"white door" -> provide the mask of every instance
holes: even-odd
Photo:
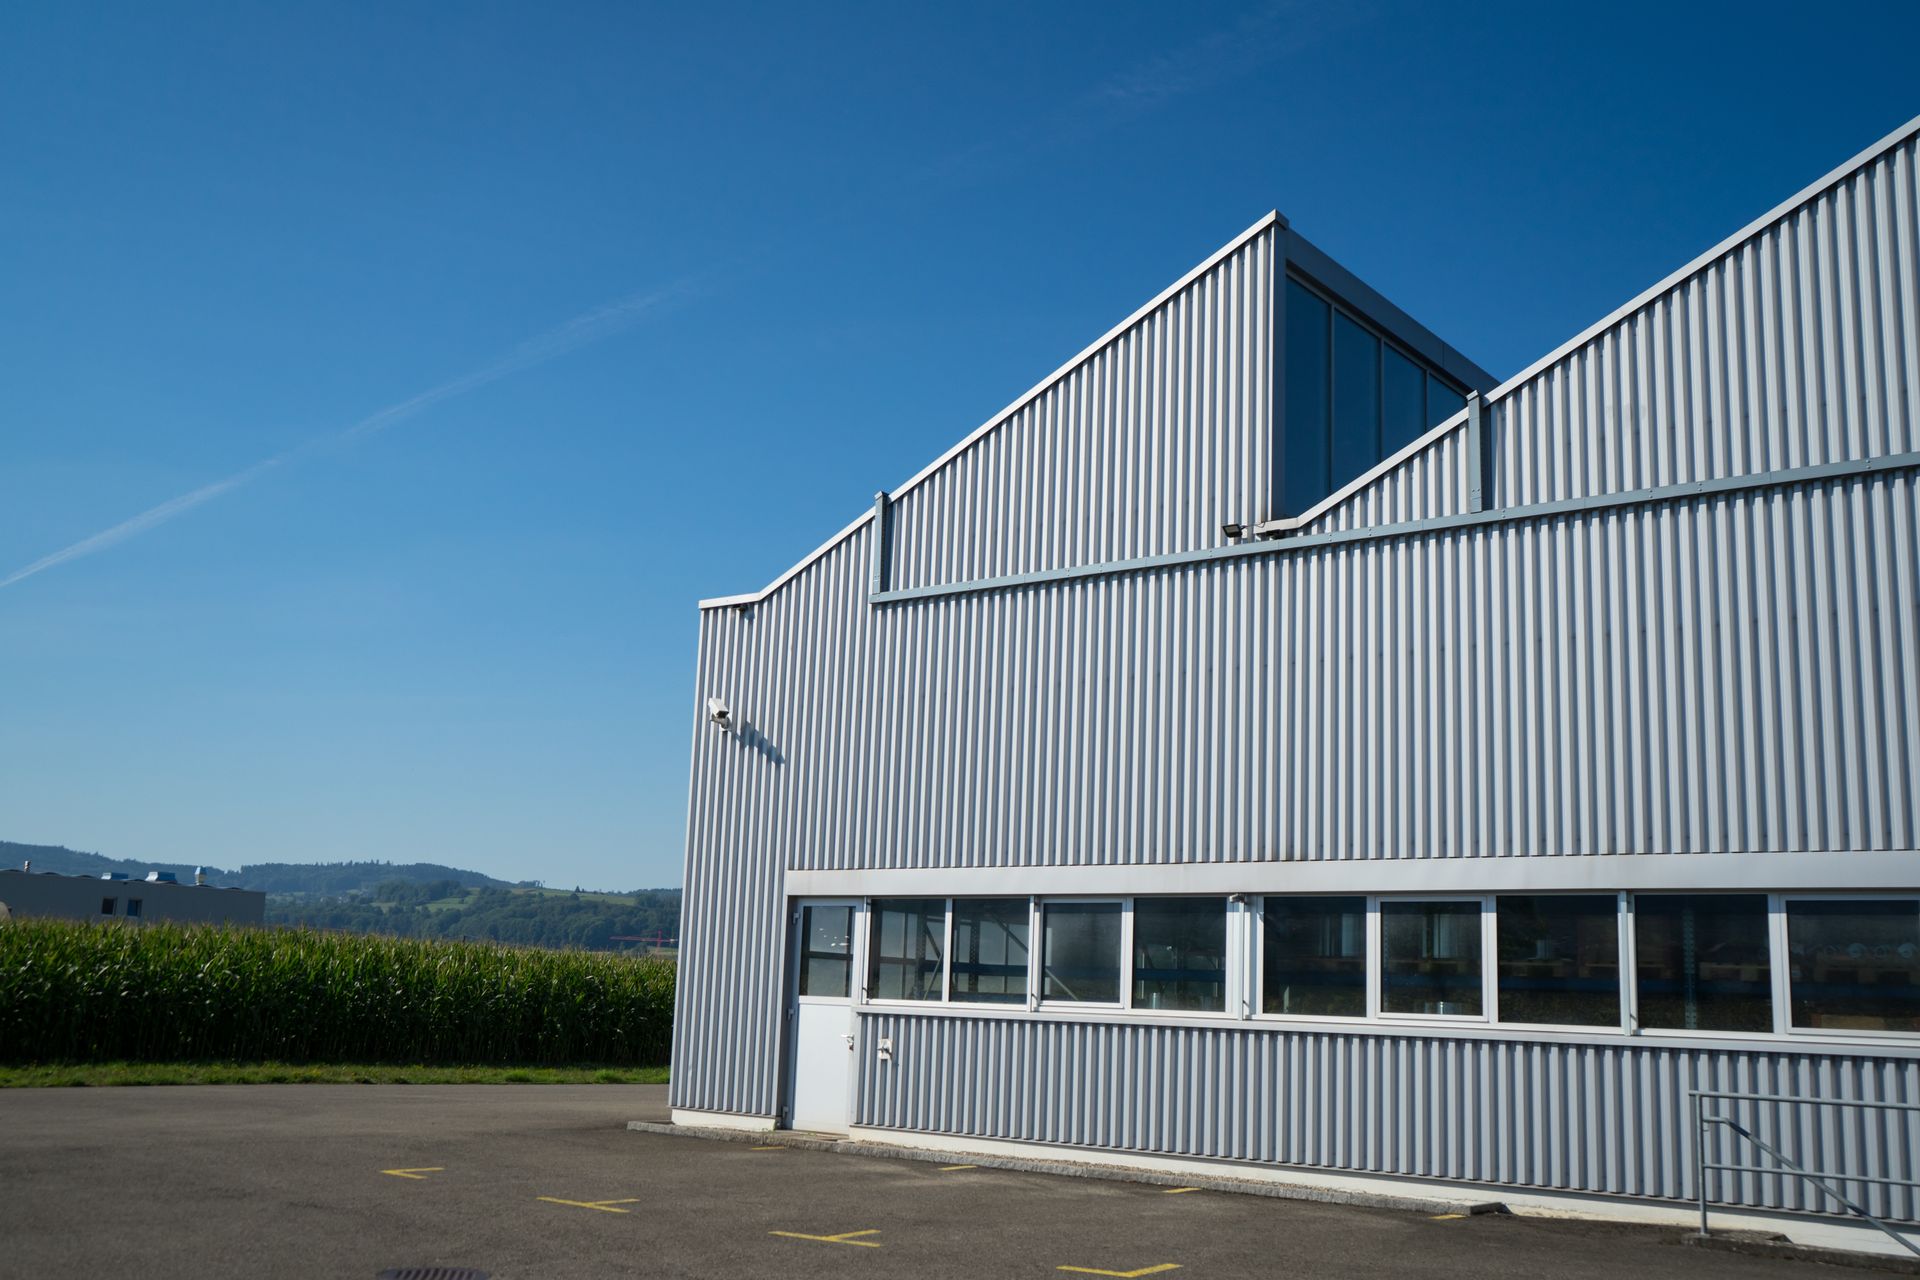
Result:
[[[840,900],[800,900],[795,907],[792,1022],[788,1127],[798,1130],[843,1133],[848,1130],[855,1053],[854,984],[854,937],[859,915],[856,902]]]

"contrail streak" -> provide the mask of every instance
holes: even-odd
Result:
[[[0,580],[1,590],[46,570],[107,549],[169,521],[205,503],[254,481],[265,473],[324,449],[376,434],[440,402],[474,390],[609,336],[678,291],[671,288],[628,296],[585,313],[545,333],[521,343],[500,360],[385,407],[340,430],[315,437],[280,454],[170,500],[31,563]]]

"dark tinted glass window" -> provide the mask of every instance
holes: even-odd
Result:
[[[1022,1003],[1026,1000],[1029,953],[1029,905],[1026,898],[981,900],[955,900],[953,911],[951,974],[951,999],[958,1001],[997,1003]]]
[[[807,906],[801,908],[798,994],[822,997],[846,998],[850,993],[852,907],[838,905]]]
[[[1330,332],[1330,309],[1328,304],[1294,280],[1288,280],[1287,291],[1283,472],[1285,513],[1299,514],[1329,494]]]
[[[1340,311],[1334,316],[1334,379],[1331,487],[1338,488],[1373,466],[1380,459],[1380,342],[1372,333]]]
[[[1381,457],[1389,456],[1419,437],[1427,427],[1424,402],[1426,377],[1423,370],[1389,344],[1384,348],[1382,378],[1382,430]]]
[[[1498,1017],[1508,1022],[1602,1026],[1618,1026],[1620,1020],[1619,911],[1613,895],[1574,896],[1502,896],[1497,899]]]
[[[1384,1012],[1476,1016],[1483,1012],[1480,904],[1468,902],[1390,902],[1382,904],[1382,1007]]]
[[[1644,1027],[1694,1030],[1771,1031],[1772,1021],[1767,902],[1765,895],[1641,895],[1634,896],[1638,1017]]]
[[[1048,903],[1043,910],[1042,996],[1049,999],[1102,1003],[1120,1002],[1121,936],[1121,908],[1118,902],[1100,903]]]
[[[1837,1030],[1920,1031],[1920,904],[1913,901],[1833,900],[1790,900],[1786,905],[1790,959],[1791,1022],[1797,1027]]]
[[[1225,1010],[1226,903],[1224,898],[1136,899],[1133,914],[1133,1004],[1134,1008],[1181,1010]]]
[[[939,1000],[941,996],[945,916],[944,899],[876,899],[870,905],[869,996],[878,999]]]
[[[114,915],[117,899],[110,897],[102,899],[100,915]]]
[[[1360,897],[1301,898],[1268,898],[1263,903],[1262,1009],[1265,1013],[1330,1016],[1364,1016],[1366,1011],[1365,899]]]
[[[1465,406],[1465,397],[1436,377],[1429,375],[1427,382],[1427,426],[1432,427],[1461,411]]]
[[[125,913],[127,917],[141,917],[143,909],[143,899],[131,898],[127,901]]]

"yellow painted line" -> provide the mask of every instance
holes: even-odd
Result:
[[[750,1150],[758,1152],[779,1151],[783,1151],[788,1148],[784,1145],[752,1146]]]
[[[959,1164],[955,1165],[942,1167],[939,1171],[946,1172],[969,1170],[979,1167],[971,1164]]]
[[[1062,1271],[1125,1278],[1141,1277],[1179,1269],[1180,1264],[1163,1263],[1128,1271],[1111,1270],[1063,1265],[1056,1267]]]
[[[632,1211],[627,1209],[615,1207],[619,1205],[637,1203],[639,1198],[631,1198],[593,1202],[585,1202],[539,1195],[536,1200],[575,1207],[579,1207],[612,1213],[624,1214]]]
[[[883,1247],[881,1243],[856,1238],[880,1233],[879,1229],[865,1229],[830,1235],[818,1235],[784,1231],[770,1231],[769,1235],[820,1242],[852,1245],[859,1247]]]
[[[1178,1187],[1165,1189],[1164,1194],[1180,1194],[1199,1191],[1203,1188],[1193,1187]]]
[[[1433,1215],[1432,1219],[1438,1221],[1453,1220],[1466,1218],[1468,1215],[1460,1213],[1446,1213],[1448,1214]]]
[[[423,1175],[432,1172],[444,1171],[444,1167],[435,1166],[431,1167],[404,1168],[380,1170],[385,1175],[416,1180],[426,1180]]]

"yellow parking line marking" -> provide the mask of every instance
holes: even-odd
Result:
[[[380,1170],[385,1175],[414,1180],[426,1180],[423,1175],[433,1172],[444,1171],[444,1167],[435,1166],[431,1167],[400,1168]]]
[[[1447,1214],[1432,1215],[1433,1220],[1440,1221],[1460,1219],[1466,1218],[1468,1215],[1461,1213],[1445,1213]]]
[[[939,1171],[946,1172],[969,1170],[979,1167],[972,1164],[958,1164],[956,1165],[942,1167]]]
[[[856,1238],[880,1233],[880,1229],[866,1229],[830,1235],[818,1235],[784,1231],[770,1231],[769,1235],[820,1242],[852,1245],[859,1247],[883,1247],[881,1243]]]
[[[783,1151],[788,1148],[783,1145],[775,1144],[777,1145],[757,1146],[751,1147],[750,1150],[758,1152],[779,1151]]]
[[[537,1196],[537,1200],[558,1204],[620,1214],[632,1212],[627,1209],[613,1206],[637,1203],[639,1198],[616,1199],[597,1202],[584,1202],[547,1196]]]
[[[1141,1277],[1178,1269],[1181,1264],[1163,1263],[1128,1271],[1111,1270],[1063,1265],[1057,1267],[1057,1270],[1104,1276],[1129,1278]]]
[[[1164,1190],[1163,1194],[1180,1194],[1199,1191],[1203,1188],[1187,1186],[1183,1187],[1169,1188]]]

